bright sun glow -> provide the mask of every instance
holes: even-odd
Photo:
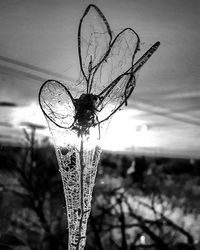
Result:
[[[23,128],[27,129],[29,124],[34,126],[35,124],[36,128],[41,126],[42,129],[38,130],[37,131],[38,140],[42,139],[44,137],[50,137],[49,131],[48,128],[47,123],[39,107],[36,103],[32,103],[28,106],[20,107],[18,107],[12,110],[11,117],[13,126],[21,132]],[[24,136],[23,132],[22,135],[23,136]],[[19,135],[20,137],[20,132]]]
[[[127,110],[118,112],[114,115],[110,124],[104,140],[103,141],[103,149],[107,150],[118,151],[122,151],[132,147],[147,147],[151,144],[152,138],[151,132],[148,127],[145,123],[134,118],[136,110]],[[26,122],[32,123],[38,125],[42,125],[47,126],[47,123],[39,107],[35,102],[30,105],[25,107],[17,108],[13,111],[12,118],[13,124],[17,127]],[[57,141],[59,141],[59,145],[63,146],[71,142],[76,142],[78,139],[75,134],[71,134],[69,138],[65,137],[62,133],[60,136],[58,135]],[[94,147],[94,143],[96,145],[102,143],[97,139],[98,135],[98,129],[96,128],[91,130],[91,139],[85,144],[89,148]],[[46,129],[45,131],[41,131],[42,134],[50,136]],[[103,137],[105,131],[101,131]]]
[[[44,116],[41,111],[41,110],[38,105],[35,104],[37,103],[31,103],[29,106],[19,107],[13,110],[12,117],[12,121],[13,125],[18,126],[22,124],[23,123],[27,122],[39,125],[42,125],[47,126]]]
[[[50,130],[51,130],[53,135],[53,139],[56,145],[63,147],[67,147],[70,144],[76,146],[78,149],[80,146],[80,141],[81,143],[80,137],[77,136],[77,133],[71,131],[71,132],[66,131],[68,130],[57,128],[59,127],[52,126]],[[84,145],[84,147],[90,150],[94,149],[97,145],[100,146],[101,146],[102,138],[99,138],[99,134],[98,127],[94,127],[96,128],[90,128],[90,135],[87,135],[83,137]]]
[[[134,117],[134,111],[132,110],[126,110],[128,111],[123,111],[119,112],[113,117],[107,133],[103,148],[107,150],[118,151],[133,147],[146,147],[151,143],[152,139],[151,130],[150,132],[148,126],[140,121],[137,121]]]

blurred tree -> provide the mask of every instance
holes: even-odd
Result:
[[[4,193],[4,197],[8,198],[8,195],[15,199],[15,203],[9,208],[10,214],[9,225],[7,225],[7,231],[11,231],[15,234],[21,234],[26,238],[26,242],[34,249],[39,247],[41,250],[44,248],[45,242],[51,245],[57,245],[52,249],[60,249],[63,245],[64,232],[63,217],[63,206],[64,202],[62,189],[62,185],[59,174],[53,148],[49,146],[39,146],[36,139],[36,130],[39,126],[32,124],[28,124],[28,128],[24,130],[26,146],[25,147],[19,148],[12,148],[9,153],[7,149],[1,156],[2,161],[1,170],[4,174],[4,178],[1,178],[1,182],[0,186],[3,193]],[[35,236],[37,240],[32,240]]]

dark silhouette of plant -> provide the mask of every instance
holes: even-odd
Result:
[[[15,206],[8,209],[15,210],[10,212],[11,218],[7,229],[15,232],[20,231],[21,233],[24,231],[29,232],[27,235],[27,242],[33,233],[37,235],[37,243],[32,245],[33,249],[40,246],[42,250],[42,246],[50,244],[51,245],[56,244],[58,249],[64,244],[63,239],[64,235],[62,222],[63,220],[63,207],[62,188],[60,179],[55,160],[54,149],[48,145],[44,146],[38,144],[36,137],[36,130],[38,126],[31,123],[28,128],[24,130],[25,138],[25,146],[16,148],[8,149],[0,155],[2,162],[1,170],[6,178],[11,180],[8,182],[1,181],[0,185],[1,189],[4,194],[4,198],[11,195],[11,199],[16,198]]]

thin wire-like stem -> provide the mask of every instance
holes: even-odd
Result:
[[[84,194],[84,189],[83,178],[85,166],[84,162],[83,153],[84,148],[83,147],[84,145],[83,141],[83,137],[81,138],[80,153],[79,151],[80,157],[80,166],[81,170],[80,175],[80,199],[81,211],[80,215],[79,230],[78,241],[77,245],[76,250],[79,250],[81,238],[82,239],[86,238],[84,237],[86,236],[81,236],[82,230],[83,217],[84,215],[87,211],[84,211],[84,198],[83,200]]]

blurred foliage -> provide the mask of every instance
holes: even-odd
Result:
[[[158,250],[198,249],[200,238],[200,162],[196,160],[187,160],[146,157],[135,157],[131,155],[113,154],[106,152],[102,154],[95,186],[92,203],[92,210],[88,225],[86,250],[113,250],[117,249],[126,250],[140,250],[145,249]],[[30,131],[25,131],[26,144],[22,147],[1,145],[0,157],[0,249],[37,250],[65,250],[67,245],[67,223],[64,196],[62,188],[62,184],[53,147],[46,140],[39,144],[36,139],[34,126]]]

